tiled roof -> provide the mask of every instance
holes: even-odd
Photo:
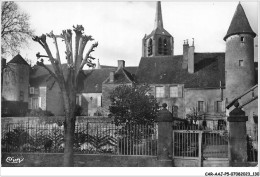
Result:
[[[104,64],[101,69],[84,70],[80,75],[79,82],[79,87],[78,92],[85,93],[101,93],[102,91],[102,83],[108,78],[110,71],[116,71],[118,67],[108,66],[104,67],[103,68]],[[46,69],[42,67],[35,65],[32,70],[30,74],[30,86],[36,87],[43,86],[52,86],[55,81],[50,75]],[[125,67],[124,69],[124,73],[131,79],[133,79],[133,76],[137,69],[137,67]],[[53,67],[50,65],[45,65],[49,68],[53,71]],[[62,64],[63,69],[66,70],[66,64]]]
[[[104,68],[100,69],[96,69],[88,70],[84,70],[83,73],[81,73],[79,80],[79,88],[78,92],[83,93],[101,93],[102,91],[102,82],[108,77],[110,72],[113,71],[115,71],[115,68]]]
[[[236,34],[249,34],[253,35],[254,38],[256,35],[253,31],[249,23],[243,8],[241,4],[239,3],[237,6],[235,13],[233,17],[230,25],[226,35],[224,38],[225,41],[229,36]]]
[[[132,83],[134,82],[134,74],[131,74],[128,70],[127,72],[126,68],[121,68],[115,71],[114,80],[113,84],[117,84]],[[105,83],[103,84],[109,83],[109,75],[103,83]]]
[[[151,37],[152,36],[157,35],[161,35],[170,36],[172,35],[163,28],[157,28],[150,33],[152,34],[147,35],[146,38],[147,39]]]
[[[29,65],[23,58],[20,54],[17,54],[13,59],[8,62],[8,63],[12,63],[21,64],[28,65],[29,67]]]
[[[193,74],[188,73],[188,69],[182,69],[182,63],[183,57],[182,55],[165,57],[142,57],[136,74],[137,82],[141,83],[156,84],[184,84],[184,87],[189,88],[198,88],[215,87],[219,87],[221,82],[223,87],[225,83],[225,70],[224,72],[225,54],[223,53],[195,53],[194,57],[195,63],[195,70]]]

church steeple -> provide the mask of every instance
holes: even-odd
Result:
[[[159,1],[155,3],[157,4],[156,5],[155,22],[153,31],[149,35],[145,35],[145,36],[142,41],[142,50],[143,57],[148,57],[167,56],[172,56],[173,54],[173,42],[174,44],[173,38],[170,33],[167,32],[163,27],[162,11],[161,6],[161,2]]]
[[[154,29],[158,28],[163,29],[163,23],[162,14],[161,7],[161,3],[159,0],[156,4],[156,9],[155,20],[155,24]]]

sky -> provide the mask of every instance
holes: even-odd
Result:
[[[127,66],[138,66],[142,55],[142,39],[145,34],[150,34],[154,27],[156,1],[136,2],[127,1],[115,2],[94,2],[92,1],[86,2],[17,2],[21,10],[29,14],[31,26],[35,31],[36,36],[44,33],[48,33],[53,30],[54,34],[60,34],[63,29],[72,29],[73,25],[80,24],[84,26],[86,35],[92,35],[96,42],[97,40],[99,45],[92,56],[99,59],[101,65],[117,65],[117,60],[125,60]],[[223,39],[227,31],[236,8],[238,1],[228,2],[185,2],[161,1],[164,28],[174,37],[174,55],[182,55],[182,50],[183,40],[187,39],[191,42],[193,37],[195,40],[195,52],[225,52],[225,42]],[[257,1],[241,2],[253,31],[258,34]],[[36,60],[35,54],[39,52],[44,55],[45,53],[41,46],[34,41],[30,41],[27,49],[23,49],[20,54],[25,58],[32,60],[34,64]],[[61,41],[59,45],[61,57],[65,58],[64,52],[65,46]],[[51,40],[48,40],[55,56],[55,51]],[[257,52],[255,52],[255,60],[257,60]],[[85,50],[87,51],[90,44],[88,44]],[[254,44],[257,46],[257,37]]]

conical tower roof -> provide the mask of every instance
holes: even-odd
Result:
[[[23,58],[19,53],[18,55],[16,55],[13,59],[8,62],[8,63],[12,63],[21,64],[28,65],[29,67],[29,65]]]
[[[237,6],[235,13],[233,17],[230,25],[226,35],[224,38],[225,41],[229,36],[236,34],[251,34],[254,38],[256,35],[253,31],[250,25],[243,8],[241,4],[239,3]]]

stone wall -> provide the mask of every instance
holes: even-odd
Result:
[[[159,86],[163,86],[164,87],[164,91],[165,93],[164,97],[160,98],[156,98],[160,106],[163,104],[161,103],[165,103],[168,105],[167,109],[171,112],[173,112],[173,115],[176,117],[183,118],[184,106],[184,99],[183,90],[184,90],[182,85],[175,84],[150,84],[151,88],[151,89],[150,93],[155,96],[155,87]],[[178,97],[170,97],[170,87],[172,86],[179,86],[179,88],[181,88],[180,92]]]
[[[23,101],[28,103],[28,97],[29,89],[28,91],[29,81],[29,67],[26,65],[10,63],[6,66],[8,67],[3,71],[3,85],[2,96],[5,100],[10,101],[20,101],[21,97],[20,91],[21,92],[22,90],[23,94]]]
[[[203,101],[204,103],[204,110],[206,114],[210,115],[214,115],[214,117],[223,117],[221,116],[225,114],[225,96],[223,90],[217,89],[218,88],[212,89],[191,89],[193,88],[188,89],[186,88],[184,92],[185,102],[185,111],[183,116],[185,117],[186,114],[190,113],[191,110],[189,109],[193,108],[197,108],[198,106],[198,101]],[[222,101],[222,112],[216,112],[215,107],[216,101]],[[223,102],[222,100],[223,98]]]

